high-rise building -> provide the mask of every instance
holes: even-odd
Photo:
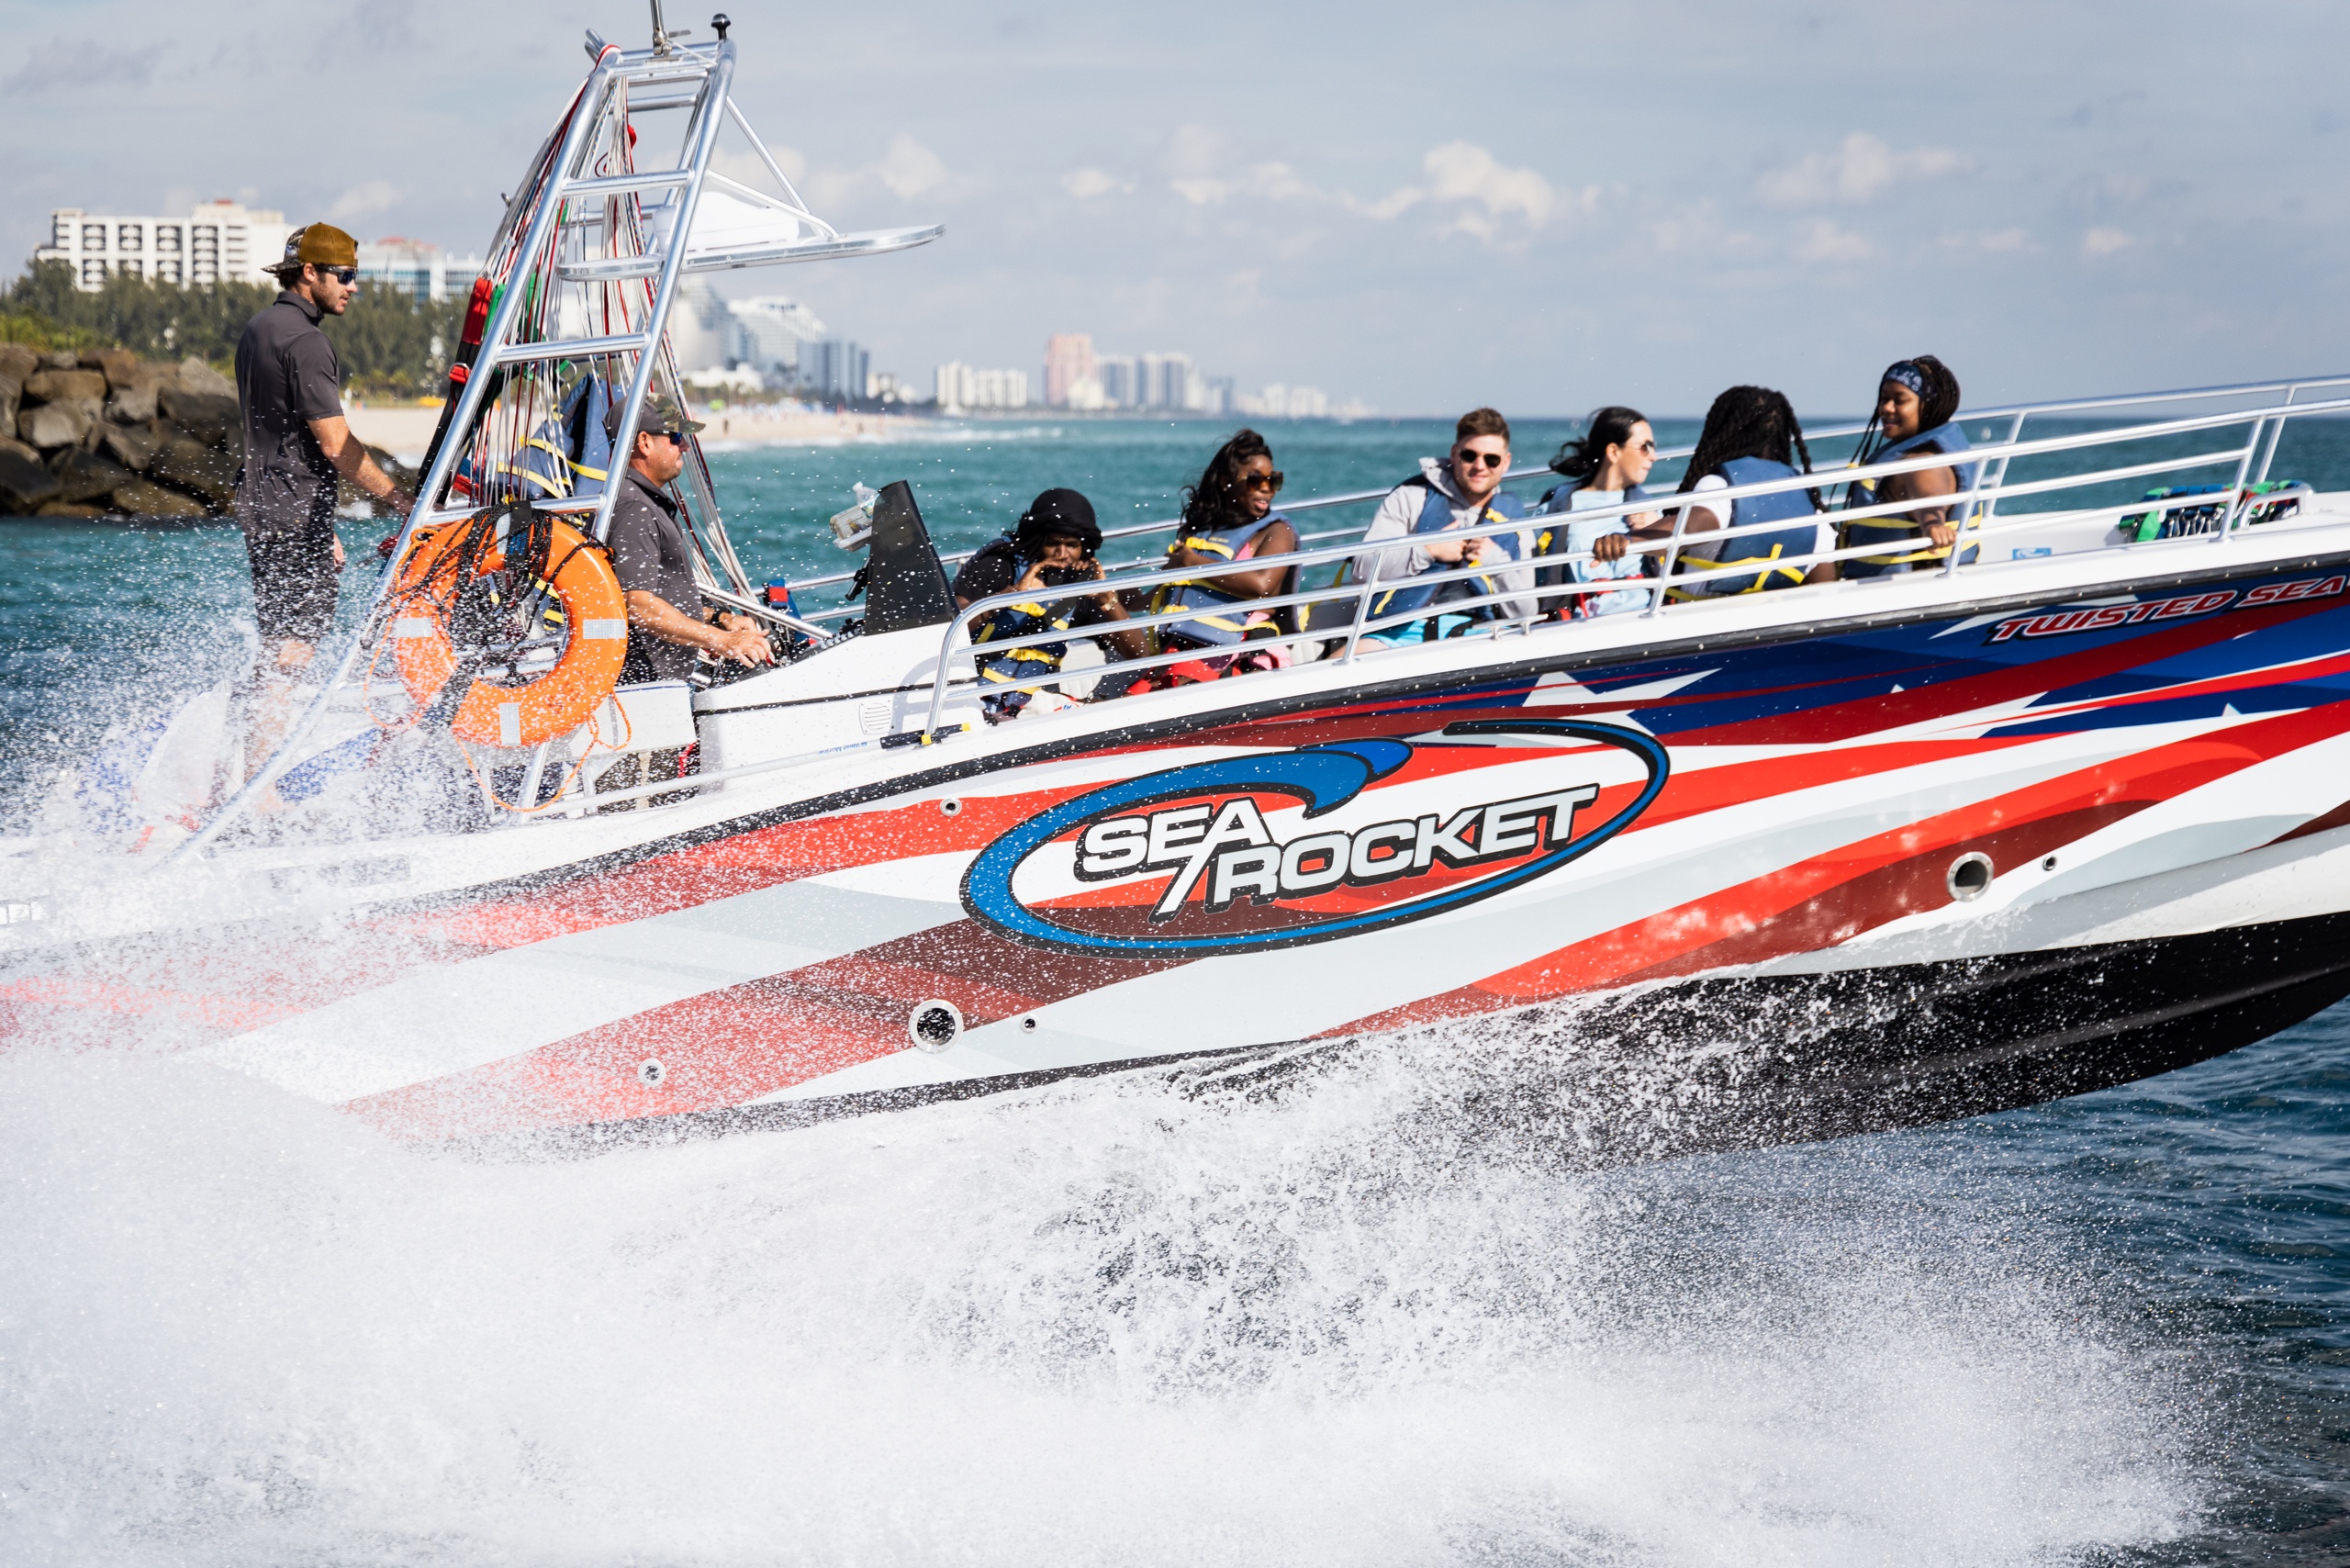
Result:
[[[1107,407],[1131,409],[1139,406],[1137,387],[1138,366],[1134,355],[1096,355],[1096,372]]]
[[[1216,417],[1227,416],[1235,411],[1235,378],[1229,376],[1209,377],[1206,382],[1206,395],[1203,411]]]
[[[479,256],[452,256],[436,244],[397,237],[388,237],[357,245],[357,263],[362,282],[371,281],[398,288],[417,297],[436,300],[468,293],[485,268]]]
[[[1198,407],[1191,379],[1196,375],[1189,355],[1178,353],[1145,353],[1138,358],[1136,407],[1151,409],[1183,410]],[[1195,395],[1200,400],[1204,398],[1203,386]]]
[[[957,361],[937,365],[934,373],[934,397],[942,409],[1013,409],[1028,405],[1029,381],[1024,372],[1007,369],[979,369]]]
[[[849,340],[824,339],[808,346],[801,355],[800,389],[822,398],[852,399],[864,398],[870,371],[870,353]]]
[[[1055,333],[1047,339],[1044,378],[1046,402],[1052,407],[1070,406],[1072,390],[1081,383],[1092,384],[1098,400],[1099,384],[1091,339],[1087,333]]]
[[[289,229],[281,211],[246,208],[232,201],[222,200],[199,205],[187,214],[159,217],[97,216],[78,208],[52,209],[50,243],[36,250],[36,262],[62,262],[72,267],[78,288],[96,292],[110,274],[128,274],[185,286],[231,282],[272,285],[276,280],[262,269],[280,263]]]
[[[759,297],[730,302],[730,308],[737,329],[736,354],[740,362],[759,369],[771,386],[787,386],[799,382],[802,346],[822,341],[827,329],[806,307],[786,297]]]

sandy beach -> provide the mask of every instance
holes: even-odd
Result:
[[[701,439],[710,446],[826,445],[892,440],[935,421],[909,415],[816,412],[793,409],[733,408],[722,409],[693,409],[693,417],[706,424]],[[420,457],[441,416],[439,405],[388,404],[348,407],[346,418],[360,440],[411,462]]]

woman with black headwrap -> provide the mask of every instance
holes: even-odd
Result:
[[[1977,465],[1968,462],[1889,476],[1877,482],[1853,481],[1844,498],[1847,510],[1912,500],[1923,503],[1904,511],[1849,521],[1841,527],[1841,548],[1876,546],[1869,554],[1841,562],[1842,577],[1866,577],[1908,571],[1946,560],[1973,506],[1946,499],[1974,487]],[[1935,356],[1921,355],[1894,363],[1883,375],[1873,416],[1854,458],[1855,465],[1934,454],[1954,454],[1969,448],[1964,431],[1953,422],[1961,397],[1955,375]]]

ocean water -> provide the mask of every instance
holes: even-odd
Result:
[[[1613,1170],[1562,1170],[1459,1109],[1490,1076],[1540,1070],[1536,1046],[1483,1034],[1379,1041],[1263,1098],[1203,1093],[1144,1074],[778,1134],[545,1165],[480,1163],[392,1145],[334,1114],[179,1058],[171,1017],[125,1013],[102,1032],[20,1007],[0,1061],[0,1562],[32,1564],[1429,1563],[1680,1564],[2345,1562],[2350,1543],[2350,1007],[2190,1070],[2053,1105],[1897,1135]],[[17,801],[91,737],[229,669],[250,638],[235,536],[0,524],[0,750]],[[853,482],[909,477],[943,543],[978,543],[1046,484],[1076,484],[1113,521],[1161,516],[1213,444],[1205,426],[1035,421],[883,446],[722,453],[713,460],[746,560],[797,576],[839,561],[821,530]],[[1378,484],[1443,442],[1439,425],[1275,428],[1291,495]],[[2350,442],[2321,430],[2278,472],[2350,484]],[[365,930],[283,933],[324,962],[365,962]],[[1554,445],[1563,426],[1521,429],[1520,457]]]

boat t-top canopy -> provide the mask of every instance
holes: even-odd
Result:
[[[588,33],[588,74],[532,161],[492,241],[451,383],[451,398],[390,560],[402,561],[419,532],[506,505],[565,515],[599,540],[608,537],[617,486],[563,449],[565,420],[589,391],[621,405],[620,430],[630,430],[649,396],[685,400],[667,325],[685,274],[885,253],[938,239],[943,225],[845,233],[811,211],[732,95],[738,56],[723,13],[712,18],[711,39],[688,44],[665,25],[660,0],[652,0],[653,43],[632,51]],[[397,574],[386,571],[362,622],[332,665],[323,689],[267,760],[180,853],[197,853],[273,784],[377,638]],[[699,586],[714,600],[765,612],[728,536],[701,451],[691,445],[681,490]],[[639,166],[640,118],[670,109],[686,112],[673,160]],[[712,161],[727,141],[745,142],[773,190],[716,172]]]

